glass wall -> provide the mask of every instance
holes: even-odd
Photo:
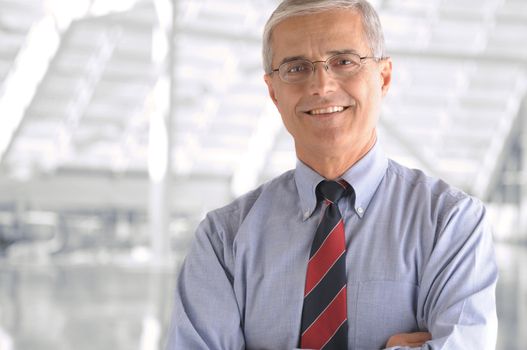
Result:
[[[295,166],[294,146],[266,92],[261,61],[261,30],[278,0],[166,0],[82,1],[18,0],[0,0],[0,349],[161,349],[166,339],[176,275],[197,226],[207,212],[224,205],[245,192]],[[443,179],[485,202],[493,225],[500,276],[497,292],[499,334],[497,350],[523,349],[527,319],[527,244],[527,188],[525,184],[527,105],[527,46],[521,44],[527,36],[527,3],[515,0],[413,1],[372,1],[383,22],[389,55],[394,61],[394,80],[383,107],[379,125],[379,139],[390,158]]]

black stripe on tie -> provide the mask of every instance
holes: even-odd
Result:
[[[338,293],[347,283],[345,273],[341,273],[345,270],[345,260],[346,254],[343,254],[330,269],[317,286],[313,289],[309,295],[304,298],[304,303],[302,315],[302,326],[301,333],[302,335],[305,331],[330,303]]]
[[[310,254],[310,258],[316,253],[326,238],[329,234],[336,226],[340,220],[341,216],[336,205],[337,204],[330,204],[326,209],[324,215],[325,216],[318,227],[312,244]]]
[[[347,323],[347,319],[340,327],[335,334],[328,343],[327,342],[325,346],[323,346],[321,350],[343,350],[347,349],[347,335],[348,337],[347,329],[348,331]]]

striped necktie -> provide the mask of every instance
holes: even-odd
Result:
[[[345,264],[346,250],[345,243],[344,224],[337,205],[339,199],[349,193],[353,193],[353,189],[341,179],[339,182],[333,181],[322,181],[317,188],[318,193],[324,200],[326,206],[324,215],[317,229],[312,245],[307,269],[301,327],[300,347],[304,349],[347,349],[348,326],[347,321],[346,271]]]

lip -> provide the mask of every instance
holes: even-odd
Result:
[[[309,110],[304,110],[303,113],[308,115],[312,117],[327,117],[341,113],[347,110],[350,106],[338,105],[330,105],[326,106],[316,106],[318,107],[307,109]]]

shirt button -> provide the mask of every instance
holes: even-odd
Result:
[[[359,214],[363,214],[364,210],[362,207],[358,207],[357,210],[357,211]]]

